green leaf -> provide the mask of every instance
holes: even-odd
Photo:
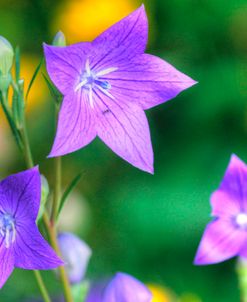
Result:
[[[34,82],[41,67],[43,63],[44,59],[42,58],[35,71],[29,84],[26,95],[26,99],[27,99],[30,91]]]
[[[83,173],[81,171],[71,182],[67,188],[62,196],[62,198],[61,198],[59,207],[57,215],[57,220],[58,218],[60,213],[67,199],[67,198],[75,186],[76,186],[80,179]]]
[[[61,94],[57,89],[51,82],[46,75],[42,73],[42,74],[49,89],[51,95],[55,101],[57,105],[60,105],[62,99],[62,95]]]
[[[76,284],[72,286],[72,294],[74,301],[75,302],[81,302],[85,301],[85,299],[87,295],[89,288],[89,282],[85,281],[82,282],[77,284]]]

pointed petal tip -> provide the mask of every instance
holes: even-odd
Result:
[[[65,154],[59,153],[59,151],[55,150],[54,146],[53,146],[50,152],[47,157],[48,158],[52,158],[62,156]]]
[[[39,172],[39,165],[36,165],[29,170],[31,170]]]
[[[60,266],[58,267],[63,266],[65,265],[65,264],[63,260],[58,257],[57,266]]]
[[[50,46],[50,45],[44,42],[42,44],[44,50],[47,50]]]
[[[50,153],[48,154],[47,158],[53,158],[63,156],[68,154],[72,152],[73,151],[69,152],[60,152],[56,150],[52,149]]]
[[[154,175],[154,167],[152,166],[150,167],[149,167],[146,169],[144,171],[152,175]]]
[[[193,265],[198,266],[203,266],[215,264],[219,262],[223,262],[221,261],[215,261],[209,258],[207,254],[203,253],[200,249],[200,247],[197,252],[193,261]]]
[[[207,257],[201,257],[200,255],[196,255],[196,256],[193,262],[193,265],[198,266],[203,266],[212,265],[224,262],[230,259],[215,260],[206,258]]]
[[[143,2],[140,7],[138,8],[144,12],[146,12],[145,5]]]
[[[189,88],[199,83],[198,81],[194,80],[191,78],[189,78],[189,80],[185,82],[184,83],[187,89],[188,88]]]
[[[204,260],[200,259],[200,258],[198,254],[197,254],[194,259],[193,261],[193,265],[198,266],[204,266],[209,264],[202,261]]]
[[[199,82],[195,80],[191,79],[191,82],[192,86],[198,84]]]
[[[53,260],[51,264],[50,262],[47,266],[47,268],[44,267],[44,271],[45,270],[55,269],[62,266],[65,266],[65,264],[63,260],[55,254],[53,256]]]
[[[236,154],[232,153],[230,159],[230,161],[242,162],[243,164],[243,162]]]
[[[49,153],[47,157],[48,159],[51,158],[55,157],[55,154],[54,156],[52,152],[50,153]]]
[[[228,167],[229,169],[229,167],[234,165],[235,167],[235,165],[241,167],[245,169],[246,168],[247,170],[247,166],[246,163],[235,154],[233,154],[235,153],[231,154],[230,161]]]
[[[153,164],[145,164],[145,166],[142,162],[142,164],[134,164],[130,162],[129,162],[131,165],[141,170],[142,171],[143,171],[152,175],[154,175],[154,169]]]

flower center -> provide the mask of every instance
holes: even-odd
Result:
[[[238,226],[242,228],[247,228],[247,214],[245,213],[240,213],[235,217],[235,221]]]
[[[85,66],[85,70],[80,79],[80,82],[76,85],[75,90],[75,92],[82,88],[88,93],[89,102],[91,107],[93,108],[93,89],[97,89],[104,93],[104,94],[112,99],[114,99],[113,95],[108,91],[111,89],[111,84],[106,80],[102,79],[102,77],[113,72],[119,69],[115,67],[111,67],[97,72],[92,71],[90,67],[90,63],[88,59],[87,58]]]
[[[12,215],[5,213],[1,213],[0,216],[0,236],[2,236],[4,241],[5,241],[5,247],[8,248],[10,247],[11,243],[14,243],[16,238],[16,233],[15,220]]]

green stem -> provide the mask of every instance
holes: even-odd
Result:
[[[59,256],[61,257],[61,253],[58,245],[57,238],[57,234],[56,230],[55,225],[51,224],[47,212],[45,212],[43,216],[44,222],[48,231],[50,239],[51,244],[54,249],[58,255]],[[73,299],[70,284],[64,266],[61,266],[57,269],[59,269],[60,277],[63,285],[63,289],[66,302],[73,302]]]
[[[55,182],[54,193],[54,197],[52,206],[51,219],[51,224],[54,225],[55,225],[56,219],[60,201],[61,191],[62,170],[62,159],[61,157],[57,157],[54,159],[55,167]]]
[[[61,197],[61,192],[62,170],[62,158],[57,156],[54,160],[55,168],[55,183],[53,200],[51,216],[49,225],[49,232],[51,243],[54,249],[61,259],[62,257],[58,244],[57,239],[56,221],[57,215],[57,214]],[[60,276],[63,286],[64,294],[66,302],[73,302],[73,299],[70,285],[66,271],[63,265],[59,267]],[[56,122],[58,120],[59,108],[58,104],[55,109],[56,118]],[[46,216],[47,215],[44,215],[44,220]],[[47,220],[46,224],[46,226],[48,222]]]
[[[242,258],[239,258],[238,261],[236,270],[237,272],[239,282],[240,294],[241,298],[241,302],[247,302],[247,261]]]
[[[51,300],[45,285],[41,275],[39,271],[35,270],[33,271],[37,282],[41,293],[43,298],[45,302],[52,302],[52,300]]]
[[[25,123],[25,121],[24,119],[22,127],[20,129],[19,128],[23,143],[23,153],[25,158],[26,164],[28,168],[32,168],[34,165],[31,151],[30,146],[28,135]]]

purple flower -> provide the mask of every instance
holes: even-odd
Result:
[[[86,297],[85,302],[102,302],[102,295],[108,282],[108,280],[104,279],[102,280],[94,281],[90,286],[90,288]]]
[[[15,267],[32,270],[52,269],[64,264],[57,256],[41,235],[35,223],[38,214],[40,203],[41,187],[41,183],[39,171],[37,167],[31,169],[8,177],[0,182],[0,287],[2,287],[12,272]]]
[[[145,171],[153,173],[153,154],[148,123],[144,110],[160,104],[174,97],[183,90],[195,84],[193,80],[177,70],[171,65],[157,57],[144,53],[147,44],[148,26],[144,5],[125,18],[111,27],[91,42],[80,43],[64,47],[59,47],[44,45],[47,69],[52,80],[64,96],[62,106],[60,111],[56,137],[49,157],[64,155],[77,150],[87,145],[97,136],[118,155],[133,165]]]
[[[69,279],[71,283],[78,283],[84,278],[88,263],[91,256],[92,252],[90,248],[86,243],[76,236],[70,233],[60,233],[58,236],[58,241],[59,245],[68,275]]]
[[[113,279],[110,282],[105,289],[103,295],[102,302],[138,302],[151,302],[152,298],[152,295],[145,285],[133,277],[127,274],[123,273],[117,273]]]
[[[224,261],[235,256],[241,256],[247,258],[247,165],[239,159],[236,155],[232,155],[230,162],[219,188],[211,195],[212,214],[215,218],[212,222],[208,224],[204,233],[197,252],[194,263],[197,265],[203,265],[212,264]]]

